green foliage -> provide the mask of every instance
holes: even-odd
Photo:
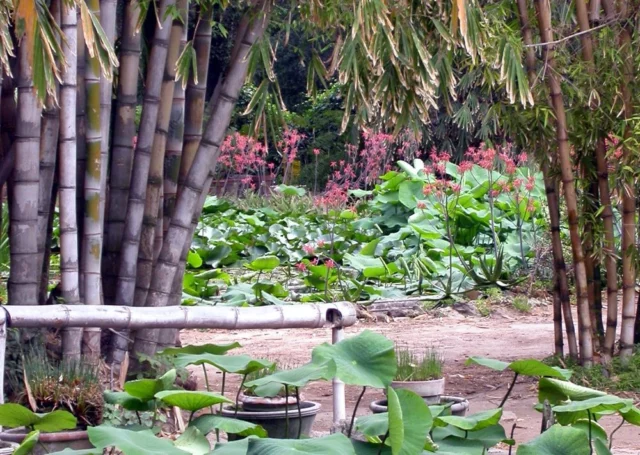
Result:
[[[416,352],[406,347],[396,347],[397,371],[395,377],[395,381],[422,381],[442,378],[444,359],[442,353],[434,348],[428,348],[423,352]]]
[[[587,433],[578,429],[558,425],[554,425],[549,429],[533,440],[518,447],[516,455],[555,455],[561,453],[565,455],[589,455],[592,453]]]
[[[428,407],[424,400],[414,392],[401,389],[397,391],[390,387],[387,389],[388,405],[388,415],[389,421],[388,428],[390,444],[394,455],[410,455],[421,452],[433,423],[432,417]]]
[[[529,302],[527,297],[522,295],[518,295],[514,297],[512,304],[515,309],[520,312],[525,313],[529,313],[532,311],[532,307],[530,303]]]
[[[218,394],[212,392],[198,391],[172,390],[167,390],[156,393],[155,397],[170,406],[176,406],[184,410],[192,412],[221,403],[232,403],[232,401]]]
[[[77,420],[70,412],[62,410],[58,410],[42,414],[37,414],[21,405],[13,403],[0,404],[0,426],[12,428],[25,427],[34,430],[45,432],[55,432],[64,430],[75,429],[77,424]]]

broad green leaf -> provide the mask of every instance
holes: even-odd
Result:
[[[77,424],[77,420],[72,414],[67,411],[59,410],[44,414],[37,414],[23,406],[15,403],[5,403],[0,406],[0,426],[12,428],[23,427],[31,428],[45,432],[53,432],[65,430],[75,429]]]
[[[133,431],[102,425],[97,427],[89,427],[87,430],[90,442],[97,447],[115,447],[121,451],[125,455],[190,455],[189,452],[176,448],[169,440],[158,438],[150,431]]]
[[[260,257],[254,260],[245,266],[251,270],[263,272],[267,271],[271,271],[280,265],[280,260],[276,256],[269,255]]]
[[[449,425],[445,427],[437,427],[433,429],[432,433],[434,441],[438,444],[443,440],[450,438],[466,439],[479,442],[484,448],[489,448],[493,447],[499,443],[507,440],[504,428],[499,424],[495,424],[476,431],[466,431],[456,427]]]
[[[228,443],[218,443],[216,444],[212,453],[216,455],[246,455],[247,453],[249,443],[253,436]]]
[[[244,437],[253,435],[262,438],[267,437],[267,432],[259,425],[242,420],[210,414],[206,414],[199,417],[193,421],[190,425],[198,428],[203,434],[207,434],[214,430],[220,430],[226,432],[226,433],[237,434]]]
[[[175,381],[176,377],[176,370],[172,369],[159,378],[157,379],[144,379],[129,381],[124,384],[124,390],[131,395],[138,398],[144,402],[152,400],[158,392],[169,389]]]
[[[199,268],[203,265],[203,261],[199,254],[198,253],[191,250],[189,250],[187,258],[187,262],[191,268]]]
[[[225,355],[205,354],[179,354],[175,359],[174,364],[181,368],[191,365],[197,365],[208,364],[213,366],[221,371],[229,373],[246,374],[266,368],[273,367],[273,362],[262,359],[255,359],[246,355],[229,356]]]
[[[380,437],[386,434],[389,429],[389,416],[388,412],[383,412],[385,413],[372,414],[364,416],[358,418],[355,425],[356,430],[367,436],[372,438],[376,437]]]
[[[379,334],[366,330],[354,337],[348,338],[332,346],[326,343],[316,347],[312,353],[313,363],[322,364],[332,359],[336,365],[336,376],[347,384],[379,388],[386,388],[392,381],[397,369],[394,345],[392,341]]]
[[[232,403],[232,401],[221,395],[212,392],[200,391],[172,390],[157,392],[156,398],[171,406],[176,406],[183,410],[192,412],[221,403]]]
[[[301,388],[307,385],[308,382],[321,379],[326,380],[330,380],[335,374],[336,367],[334,361],[329,361],[319,364],[311,362],[295,369],[279,371],[275,373],[246,383],[246,387],[258,387],[266,385],[270,383],[274,383]]]
[[[295,440],[293,439],[250,439],[246,455],[316,455],[320,454],[325,455],[355,455],[353,447],[349,439],[341,433],[337,433],[332,435],[319,438]]]
[[[203,353],[218,355],[222,355],[231,350],[242,346],[237,342],[232,343],[219,345],[217,344],[190,345],[178,348],[174,347],[166,348],[158,353],[158,355],[167,355],[190,354],[205,354]]]
[[[26,455],[31,454],[33,449],[38,441],[40,433],[40,431],[36,430],[31,432],[27,435],[19,446],[15,450],[12,455]]]
[[[105,403],[121,405],[125,410],[144,412],[153,410],[153,401],[151,400],[146,402],[125,392],[119,392],[105,391],[103,395]]]
[[[193,455],[203,455],[207,454],[211,451],[211,447],[207,439],[203,433],[199,431],[199,429],[193,426],[189,425],[182,435],[179,436],[174,442],[174,446],[180,449],[190,453]]]
[[[389,386],[387,390],[388,404],[389,426],[389,437],[393,455],[412,455],[421,452],[433,423],[432,417],[428,407],[423,398],[411,391],[403,389],[395,390]]]
[[[368,243],[360,250],[359,255],[366,256],[374,256],[376,251],[377,246],[383,238],[379,237],[378,237]]]
[[[520,445],[515,455],[591,455],[590,446],[588,437],[582,430],[570,427],[561,426],[556,424],[540,435],[531,441]]]
[[[541,378],[538,387],[539,390],[538,395],[539,402],[542,403],[546,400],[551,404],[559,404],[568,400],[579,401],[602,396],[607,395],[605,392],[577,385],[573,383],[552,378]]]
[[[619,411],[620,415],[625,419],[625,421],[633,425],[640,426],[640,411],[637,407],[633,406],[628,409],[623,409]]]
[[[284,195],[289,196],[297,196],[301,197],[305,195],[307,190],[303,189],[305,188],[281,184],[276,187],[276,191]]]
[[[477,364],[492,369],[499,371],[503,371],[509,367],[509,363],[498,360],[486,358],[478,357],[469,357],[465,363],[465,365]]]
[[[500,408],[484,411],[466,417],[456,416],[439,416],[436,420],[456,427],[466,431],[477,431],[490,426],[497,424],[502,416],[502,409]]]
[[[571,376],[572,371],[551,367],[536,359],[525,359],[512,362],[508,368],[517,373],[524,376],[554,377],[565,380],[569,380]]]
[[[563,404],[552,407],[553,411],[557,413],[574,413],[584,411],[590,411],[592,414],[597,413],[611,411],[616,411],[625,408],[633,404],[632,400],[627,400],[611,395],[606,395],[604,396],[596,397],[580,401],[573,401],[567,404]]]

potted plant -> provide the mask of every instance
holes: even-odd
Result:
[[[413,351],[406,347],[397,347],[396,352],[397,370],[395,378],[391,383],[391,387],[395,389],[407,389],[412,391],[420,396],[430,405],[439,404],[441,395],[444,395],[445,385],[445,380],[443,376],[443,370],[444,360],[442,354],[437,350],[433,348],[428,348],[422,352]]]
[[[39,430],[38,443],[33,450],[34,454],[54,452],[67,448],[80,449],[91,447],[85,428],[101,424],[104,406],[103,393],[97,367],[88,361],[72,362],[58,361],[50,358],[43,347],[34,347],[22,356],[22,374],[8,375],[13,393],[10,398],[13,403],[7,403],[3,409],[5,414],[19,412],[19,418],[5,422],[0,421],[0,426],[8,428],[0,434],[0,441],[20,443],[26,440],[31,432]]]
[[[235,418],[262,426],[267,432],[270,438],[281,439],[298,439],[302,436],[309,436],[316,416],[321,407],[319,403],[304,400],[299,390],[307,383],[296,382],[294,377],[298,371],[305,372],[304,367],[288,370],[279,369],[274,363],[268,367],[259,370],[248,375],[246,385],[238,391],[236,405],[223,407],[221,411],[222,416]],[[236,435],[229,435],[230,440],[238,439]]]

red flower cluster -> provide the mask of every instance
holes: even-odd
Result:
[[[239,174],[246,173],[250,173],[263,171],[266,164],[267,151],[264,145],[254,139],[236,132],[226,137],[220,148],[219,164],[228,171],[232,171]],[[273,168],[272,163],[268,163],[271,170]]]

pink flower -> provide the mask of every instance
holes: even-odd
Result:
[[[527,162],[528,158],[527,153],[523,152],[519,154],[517,158],[519,163],[523,164],[523,163]]]
[[[525,185],[526,190],[530,192],[531,191],[533,190],[535,185],[531,182],[527,182]]]
[[[316,148],[314,150],[313,148],[313,153],[316,157],[317,156],[320,154],[320,150]]]
[[[460,163],[459,167],[459,171],[462,175],[463,174],[471,170],[473,166],[473,162],[469,161],[464,161]]]
[[[325,241],[321,239],[317,241],[317,247],[319,248],[323,248],[325,245]]]
[[[135,149],[137,145],[138,139],[137,135],[133,137],[132,144],[133,148]]]
[[[334,268],[336,266],[335,262],[331,259],[329,257],[324,263],[327,268],[330,269]]]
[[[429,184],[426,184],[423,189],[423,194],[427,196],[432,194],[433,192],[433,185]]]
[[[493,189],[491,192],[491,196],[494,197],[495,197],[499,196],[500,192],[501,191],[497,189]]]
[[[305,253],[309,255],[313,255],[315,253],[315,249],[313,245],[309,244],[305,244],[302,248]]]
[[[426,208],[426,204],[425,201],[419,200],[421,201],[417,201],[416,207],[422,210]]]
[[[318,257],[314,258],[310,261],[312,265],[317,266],[318,264],[318,258],[316,258]]]
[[[337,165],[336,161],[331,161],[330,163],[330,167],[334,168],[334,167],[338,166]]]
[[[513,180],[513,186],[515,189],[519,189],[522,186],[523,180],[518,178]]]
[[[453,192],[453,193],[457,194],[460,192],[461,188],[462,187],[458,184],[456,183],[452,183],[451,182],[450,187]]]
[[[296,264],[296,268],[301,272],[305,272],[307,269],[306,265],[304,263],[300,262],[301,263]]]

